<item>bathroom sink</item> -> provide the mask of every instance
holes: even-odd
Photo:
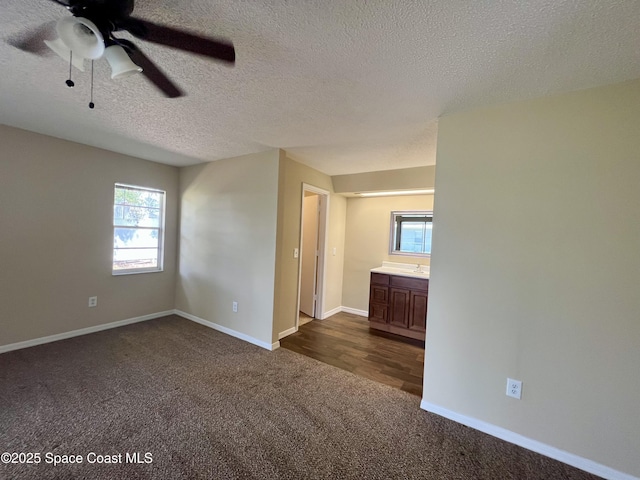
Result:
[[[383,262],[383,266],[370,269],[371,272],[391,275],[395,275],[419,278],[429,278],[430,275],[429,266],[422,266],[420,271],[416,271],[416,265],[404,264],[388,265],[393,262]]]

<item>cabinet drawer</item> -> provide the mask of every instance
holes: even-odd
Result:
[[[372,303],[369,307],[369,320],[373,322],[387,323],[388,319],[388,306],[386,305]]]
[[[429,279],[414,278],[410,277],[396,276],[392,276],[390,279],[391,283],[389,284],[392,286],[410,289],[413,290],[420,290],[427,291],[429,286]]]
[[[388,300],[388,293],[389,289],[385,286],[375,285],[370,285],[370,297],[369,301],[376,303],[387,304]]]
[[[390,279],[389,275],[377,273],[371,273],[371,283],[383,285],[389,285],[389,279]]]

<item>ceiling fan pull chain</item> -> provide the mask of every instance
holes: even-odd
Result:
[[[74,83],[71,79],[72,73],[72,57],[73,53],[70,49],[69,71],[69,79],[65,82],[68,87],[74,87],[75,84]]]
[[[91,73],[90,94],[90,99],[89,108],[92,109],[94,108],[93,96],[94,76],[94,62],[95,61],[91,60]]]

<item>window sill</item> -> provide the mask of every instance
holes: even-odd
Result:
[[[398,256],[406,256],[413,257],[430,258],[431,254],[416,253],[408,252],[404,252],[393,251],[389,252],[389,255]]]
[[[130,270],[112,271],[112,276],[119,276],[128,275],[143,274],[156,273],[160,273],[164,271],[164,269],[154,269],[152,270]]]

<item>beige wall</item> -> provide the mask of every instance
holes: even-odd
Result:
[[[640,419],[638,412],[640,389],[640,235],[640,80],[624,84],[444,117],[439,123],[437,191],[425,366],[424,401],[476,419],[639,477]],[[506,377],[523,380],[523,397],[520,401],[505,397]]]
[[[393,255],[389,254],[391,211],[402,210],[433,210],[433,195],[415,195],[406,196],[371,197],[367,198],[353,197],[347,199],[347,212],[346,221],[343,302],[343,306],[359,310],[368,311],[370,269],[380,266],[383,261],[429,265],[429,258],[411,256]]]
[[[294,326],[296,317],[298,261],[292,254],[294,246],[299,246],[300,220],[300,196],[303,182],[332,191],[331,177],[291,160],[278,150],[179,169],[49,137],[2,126],[0,159],[1,243],[4,249],[0,279],[1,346],[177,308],[270,345],[282,331]],[[167,212],[164,273],[112,277],[111,270],[113,183],[122,182],[167,190]],[[325,312],[341,305],[346,199],[331,193],[324,305]],[[180,271],[176,267],[178,255],[178,211],[181,207]],[[97,294],[99,307],[88,309],[87,299]],[[239,301],[239,313],[232,313],[231,302]],[[67,244],[70,232],[76,242]]]
[[[328,312],[342,306],[343,304],[343,293],[344,279],[343,275],[345,258],[347,199],[340,195],[332,194],[330,200],[328,247],[326,271],[325,300],[324,312]],[[332,255],[335,247],[336,254]]]
[[[435,180],[435,166],[424,166],[411,168],[353,174],[333,176],[332,181],[336,193],[348,193],[372,191],[390,190],[429,189],[434,188]]]
[[[272,344],[275,254],[278,189],[279,151],[271,151],[227,159],[180,169],[181,215],[179,269],[176,298],[176,308],[182,311],[241,333],[266,344]],[[232,311],[232,301],[238,301],[238,313]]]
[[[173,309],[175,286],[175,258],[176,252],[178,173],[176,168],[5,126],[0,126],[0,346]],[[115,181],[166,190],[165,272],[120,276],[111,275],[113,239],[112,227],[114,188]],[[98,295],[98,307],[88,309],[88,297]]]
[[[278,238],[277,243],[274,318],[274,343],[278,338],[278,334],[294,327],[297,317],[299,259],[293,257],[294,248],[300,248],[301,196],[304,183],[332,192],[332,185],[330,177],[318,171],[287,158],[285,151],[281,151],[280,157],[278,207]],[[346,198],[332,193],[330,197],[329,216],[328,248],[330,253],[327,257],[325,272],[326,276],[323,311],[328,311],[340,306],[342,298],[342,274],[344,255],[344,227],[346,215]],[[333,247],[337,248],[335,256],[331,254]]]

